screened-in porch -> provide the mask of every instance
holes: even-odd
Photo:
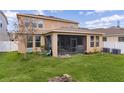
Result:
[[[69,54],[80,53],[84,53],[86,49],[86,36],[74,35],[58,35],[58,54],[61,55]]]

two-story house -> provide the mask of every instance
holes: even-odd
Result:
[[[8,23],[7,18],[3,12],[1,10],[0,12],[0,41],[9,41],[9,37],[7,31],[7,27]]]
[[[70,54],[75,53],[85,53],[96,52],[101,51],[103,46],[102,39],[103,33],[90,31],[90,30],[82,28],[79,28],[79,23],[71,20],[64,19],[58,18],[51,16],[38,15],[26,14],[17,14],[17,16],[19,24],[19,29],[18,38],[19,44],[18,48],[20,53],[24,53],[29,51],[36,52],[34,51],[39,51],[42,49],[39,47],[43,46],[47,50],[52,50],[52,55],[56,57],[60,55]]]

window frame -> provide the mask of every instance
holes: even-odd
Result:
[[[43,20],[40,20],[38,23],[38,29],[39,27],[40,29],[43,28]],[[39,26],[40,25],[42,25],[42,27]]]
[[[90,47],[94,47],[94,37],[95,36],[90,36]],[[93,39],[91,38],[93,37]]]
[[[96,36],[96,47],[99,47],[100,43],[99,45],[100,39],[100,37],[98,36]]]
[[[28,35],[27,38],[27,48],[33,48],[33,36],[32,35]],[[32,38],[28,40],[29,37],[30,37]],[[31,47],[30,45],[31,43]]]
[[[41,36],[39,35],[35,35],[35,47],[41,47]],[[36,37],[39,36],[38,39],[39,39],[38,41]],[[36,45],[39,44],[39,46]]]
[[[44,24],[39,24],[38,23],[38,28],[43,28],[43,25]],[[41,25],[42,25],[41,27],[40,25]]]
[[[30,25],[30,18],[25,18],[24,21],[24,26],[26,33],[29,29]],[[25,25],[28,24],[28,26]],[[19,22],[19,24],[20,24],[20,23]]]
[[[124,37],[119,37],[118,38],[118,42],[124,42],[124,40]],[[123,38],[122,40],[121,38],[122,38]]]
[[[107,37],[103,37],[103,41],[106,42],[107,41]]]

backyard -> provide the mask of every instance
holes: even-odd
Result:
[[[85,82],[109,82],[107,81],[111,82],[123,81],[124,83],[124,55],[120,55],[104,54],[96,53],[98,54],[93,54],[85,55],[81,54],[73,55],[72,57],[68,58],[57,58],[44,56],[40,55],[32,54],[27,54],[27,59],[24,59],[23,55],[19,54],[16,52],[12,52],[10,53],[0,53],[0,81],[4,81],[9,82],[7,81],[15,82],[13,81],[22,82],[22,81],[29,82],[45,82],[49,79],[56,76],[64,74],[69,74],[74,79],[78,81]]]

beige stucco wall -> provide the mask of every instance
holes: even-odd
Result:
[[[47,29],[47,30],[59,28],[64,27],[78,27],[78,24],[70,23],[58,21],[48,20],[44,20],[43,23],[43,29]]]
[[[20,30],[18,31],[22,31],[20,32],[28,30],[24,28],[24,23],[27,18],[28,18],[28,20],[32,21],[33,20],[38,22],[42,21],[43,25],[43,28],[37,28],[39,27],[35,28],[36,31],[40,30],[38,31],[46,30],[50,30],[59,28],[64,27],[78,27],[78,24],[74,23],[61,21],[57,20],[51,20],[45,19],[39,18],[41,19],[37,18],[27,17],[23,16],[19,16],[18,19],[20,27],[19,26]],[[31,27],[27,28],[30,30],[33,28]]]
[[[52,35],[51,39],[52,43],[52,55],[55,57],[59,56],[58,55],[58,37],[57,33],[52,33],[51,37]]]

